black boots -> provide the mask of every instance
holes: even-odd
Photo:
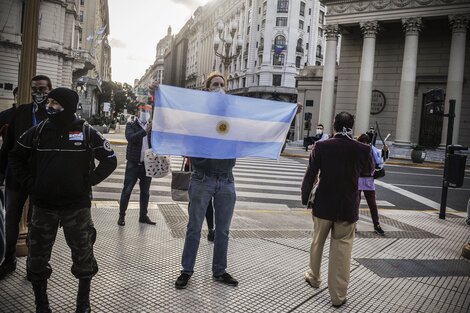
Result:
[[[125,226],[125,215],[121,215],[120,213],[119,218],[117,224],[120,226]]]
[[[89,296],[90,290],[91,279],[80,279],[79,282],[79,287],[77,296],[77,300],[76,313],[87,313],[91,312]]]
[[[47,280],[40,280],[38,281],[32,281],[33,289],[35,297],[36,311],[36,313],[50,313],[52,312],[50,308],[49,307],[49,303],[47,293]]]

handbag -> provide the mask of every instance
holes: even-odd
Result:
[[[189,202],[189,193],[188,193],[191,175],[191,171],[183,171],[184,164],[186,158],[183,158],[181,169],[178,171],[172,171],[171,192],[172,201]]]
[[[159,178],[167,176],[170,172],[171,167],[170,160],[171,160],[169,156],[153,154],[152,149],[146,149],[144,156],[144,164],[147,177]]]
[[[375,170],[373,176],[374,179],[379,179],[384,177],[385,175],[385,170],[383,166],[382,168],[378,169]]]

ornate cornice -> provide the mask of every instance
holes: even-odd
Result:
[[[469,15],[452,15],[450,16],[449,17],[449,23],[451,27],[453,33],[466,33],[467,29],[469,26]]]
[[[418,35],[420,30],[422,29],[422,19],[418,17],[416,18],[404,18],[402,19],[402,23],[403,29],[407,36],[408,35]]]
[[[380,29],[380,27],[377,21],[369,21],[365,22],[360,22],[360,27],[364,38],[366,38],[370,37],[375,38]]]
[[[328,24],[324,26],[324,33],[327,41],[330,40],[337,40],[338,37],[340,33],[339,25],[337,24]]]
[[[367,12],[371,12],[394,9],[419,8],[423,8],[433,6],[441,6],[451,4],[468,3],[468,0],[321,0],[322,3],[327,6],[328,10],[327,15],[333,16],[336,15],[360,13]]]

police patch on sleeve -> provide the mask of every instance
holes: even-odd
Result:
[[[107,151],[111,152],[112,150],[110,143],[108,140],[104,140],[103,144],[103,148]]]

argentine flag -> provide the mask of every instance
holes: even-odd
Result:
[[[285,140],[291,123],[296,113],[297,107],[296,103],[291,103],[236,96],[218,93],[160,85],[155,94],[155,103],[152,127],[152,147],[154,153],[164,155],[173,155],[219,159],[227,159],[245,157],[257,157],[273,159],[278,159],[283,144]]]

